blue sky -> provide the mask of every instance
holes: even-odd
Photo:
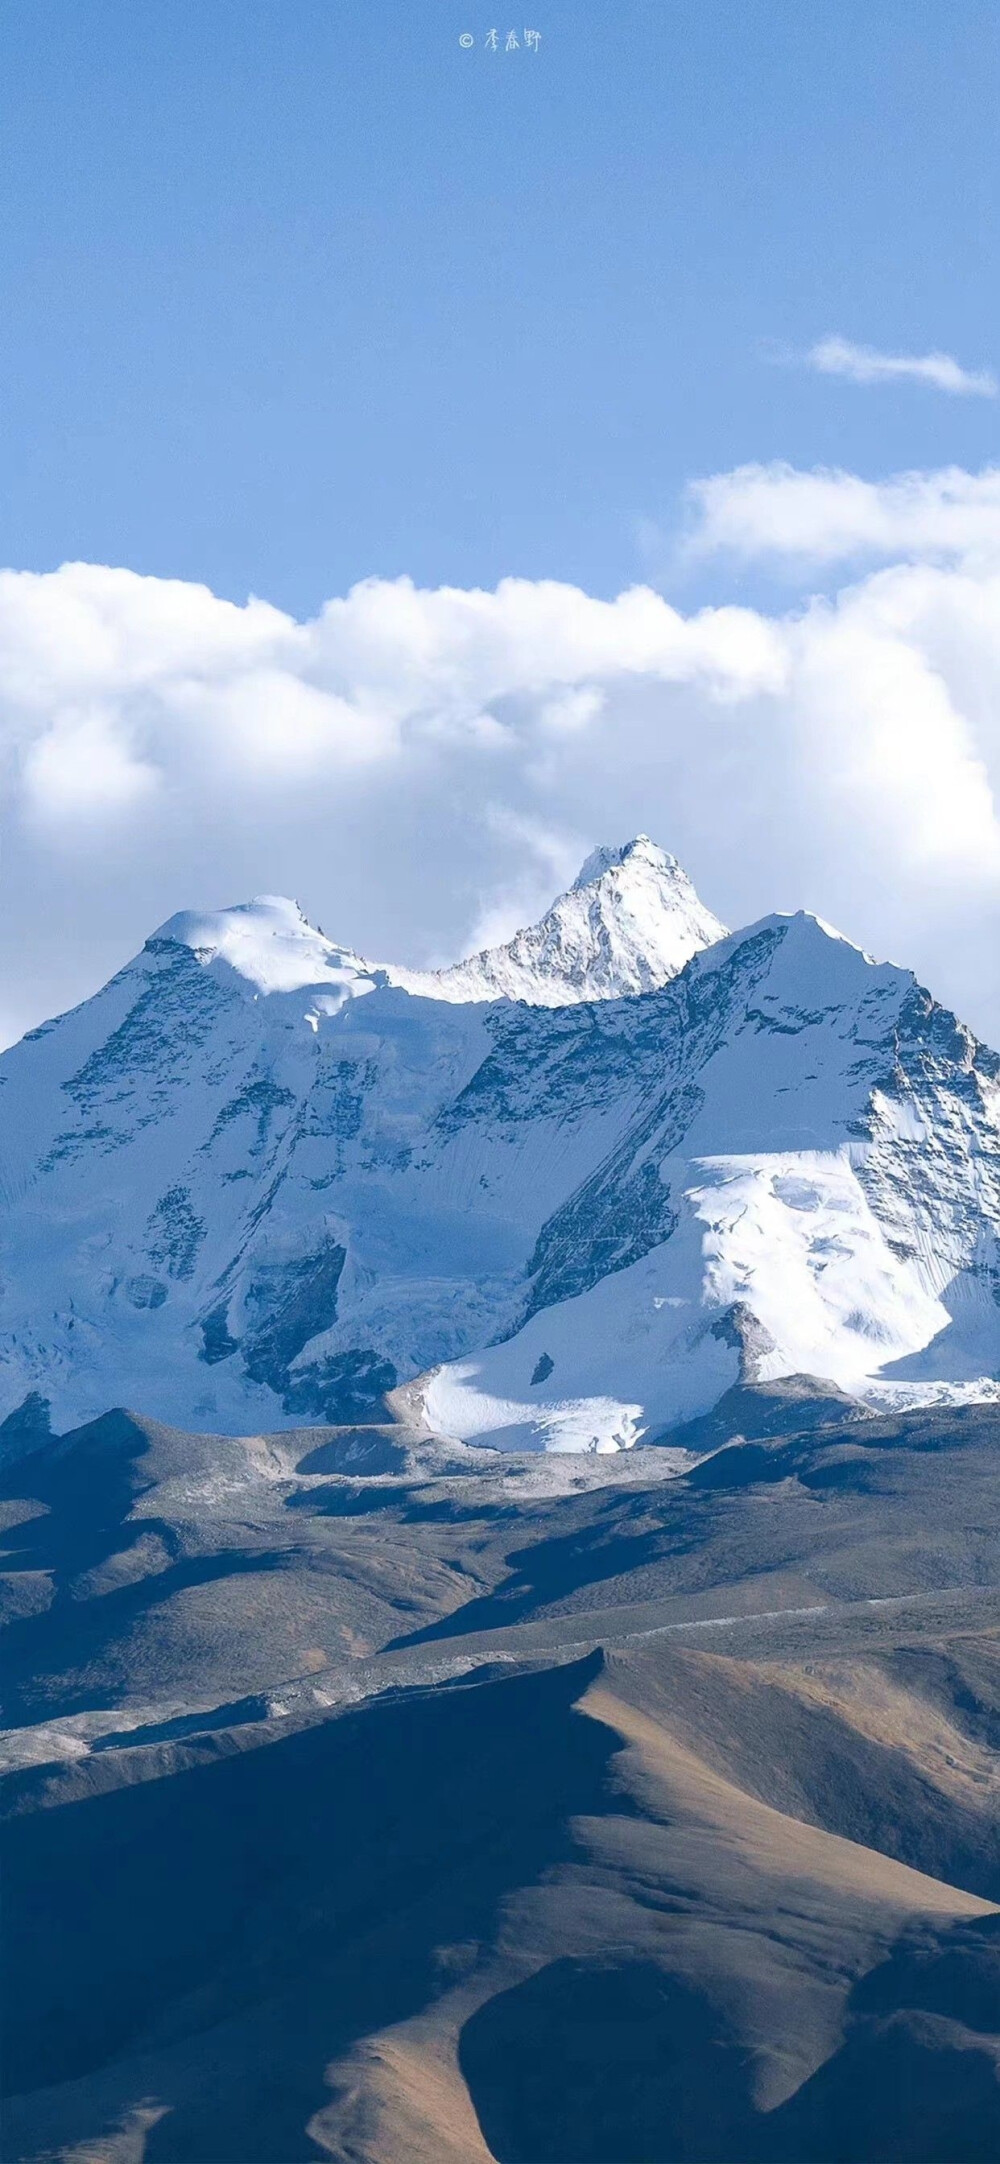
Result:
[[[570,579],[601,595],[663,568],[649,527],[670,529],[686,479],[751,460],[832,463],[869,475],[952,462],[978,467],[996,447],[998,406],[909,385],[871,391],[764,358],[776,346],[800,350],[830,331],[895,352],[945,347],[971,368],[997,361],[1000,67],[996,0],[682,0],[536,0],[513,21],[542,32],[538,52],[489,53],[492,0],[175,0],[156,8],[125,0],[5,0],[2,105],[5,289],[0,336],[3,425],[0,558],[36,570],[76,557],[205,582],[236,601],[255,590],[299,616],[367,574],[492,586],[503,574]],[[689,574],[686,598],[719,590]]]
[[[492,0],[4,0],[0,101],[0,746],[4,903],[0,916],[0,1042],[93,990],[170,914],[283,891],[358,952],[417,963],[450,958],[537,915],[593,846],[646,830],[684,861],[708,903],[731,925],[807,905],[875,953],[912,964],[939,995],[1000,1043],[1000,262],[1000,14],[995,0],[531,0],[531,13],[492,15]],[[825,372],[806,357],[827,338],[846,342]]]

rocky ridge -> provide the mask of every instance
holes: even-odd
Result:
[[[700,1418],[732,1387],[806,1373],[881,1405],[992,1394],[1000,1361],[1000,1062],[901,968],[877,964],[812,916],[774,917],[726,937],[673,862],[642,838],[625,849],[599,852],[539,926],[419,991],[324,937],[282,898],[170,920],[104,990],[3,1057],[0,1185],[7,1215],[0,1321],[8,1447],[46,1415],[60,1428],[123,1402],[191,1427],[231,1432],[384,1417],[404,1388],[408,1417],[445,1436],[514,1449],[612,1450]],[[551,1001],[481,994],[518,970],[558,979]]]

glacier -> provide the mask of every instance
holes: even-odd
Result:
[[[436,973],[373,963],[326,938],[284,897],[171,918],[100,993],[27,1037],[0,1060],[2,1244],[0,1436],[11,1450],[45,1418],[60,1430],[123,1403],[190,1429],[232,1434],[385,1417],[387,1408],[448,1437],[514,1450],[611,1451],[664,1436],[712,1407],[734,1383],[812,1374],[876,1405],[999,1392],[1000,1353],[1000,1061],[902,968],[873,960],[812,915],[773,916],[732,934],[702,904],[676,861],[643,838],[596,853],[544,918],[502,947]]]

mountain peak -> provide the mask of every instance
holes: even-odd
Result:
[[[1000,1063],[894,965],[876,964],[809,914],[771,916],[728,938],[664,854],[639,843],[597,853],[587,877],[506,945],[398,992],[273,895],[215,914],[176,916],[100,994],[5,1056],[0,1161],[6,1267],[0,1293],[0,1420],[16,1412],[24,1448],[36,1448],[46,1398],[56,1427],[138,1399],[153,1416],[248,1436],[313,1417],[345,1426],[407,1404],[439,1435],[515,1448],[608,1450],[697,1417],[732,1387],[810,1374],[859,1396],[995,1395],[1000,1345]]]
[[[641,834],[623,845],[598,847],[587,857],[575,881],[535,925],[518,931],[509,942],[434,973],[390,971],[393,981],[411,990],[451,1001],[476,1001],[509,998],[540,1006],[560,1006],[582,1001],[629,996],[655,989],[671,980],[696,952],[726,936],[726,928],[702,903],[678,861]]]
[[[661,849],[642,832],[621,846],[605,845],[598,846],[589,854],[573,882],[572,892],[596,883],[612,870],[628,865],[649,866],[660,873],[672,874],[682,871],[677,859]]]
[[[261,895],[250,901],[212,912],[183,911],[168,919],[147,944],[155,948],[166,942],[189,947],[205,965],[224,964],[262,993],[287,992],[327,985],[344,986],[348,979],[370,979],[368,965],[352,951],[336,945],[308,921],[297,902],[285,896]]]
[[[386,982],[417,995],[461,1004],[509,999],[550,1007],[648,992],[670,981],[695,953],[726,936],[726,928],[701,902],[680,863],[642,834],[622,845],[598,847],[587,858],[573,884],[535,924],[518,931],[510,941],[437,971],[418,971],[390,964],[378,967],[329,939],[308,921],[296,901],[272,894],[214,912],[184,911],[167,920],[148,943],[155,951],[163,942],[188,946],[205,966],[232,970],[259,994],[336,989],[339,998]]]

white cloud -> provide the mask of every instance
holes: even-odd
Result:
[[[984,562],[1000,560],[1000,466],[973,473],[954,467],[931,472],[908,472],[873,482],[837,469],[798,470],[780,461],[765,465],[749,464],[690,484],[687,498],[695,520],[686,547],[694,555],[728,552],[745,560],[782,559],[797,568],[868,558]]]
[[[735,924],[777,908],[813,907],[871,950],[905,960],[988,1035],[1000,1040],[1000,820],[1000,473],[917,474],[872,484],[854,476],[752,467],[695,484],[696,548],[813,566],[869,555],[882,565],[781,612],[723,606],[685,615],[646,587],[607,602],[555,582],[506,581],[493,593],[368,580],[303,624],[256,600],[239,609],[202,589],[91,566],[0,577],[0,741],[5,775],[7,1033],[86,994],[176,908],[220,905],[259,891],[292,891],[330,933],[373,955],[420,963],[467,951],[540,911],[592,844],[647,829],[685,860],[709,903]]]
[[[83,821],[113,817],[129,810],[156,788],[161,776],[155,767],[134,756],[116,715],[97,706],[78,708],[66,704],[50,728],[28,743],[22,768],[26,810],[43,822],[78,824]]]
[[[490,804],[484,808],[484,825],[493,836],[515,848],[519,862],[515,875],[486,897],[461,942],[470,954],[506,942],[521,927],[536,921],[546,911],[556,893],[563,891],[572,883],[589,849],[587,838],[543,823],[540,819],[517,814],[501,804]],[[455,958],[451,954],[435,958],[443,961]]]
[[[539,715],[539,722],[542,729],[558,735],[572,734],[585,728],[594,721],[604,705],[604,693],[591,686],[564,691],[542,705]]]
[[[940,352],[919,356],[884,354],[873,348],[856,344],[833,334],[816,343],[806,355],[807,363],[820,373],[841,377],[861,385],[913,380],[953,395],[996,397],[999,388],[996,377],[989,370],[966,370],[950,355]]]
[[[687,620],[649,588],[632,589],[610,604],[558,583],[506,579],[494,593],[453,589],[419,592],[408,579],[365,581],[304,625],[253,599],[241,610],[198,587],[73,563],[52,574],[0,573],[0,727],[41,817],[73,799],[69,746],[76,741],[82,704],[100,713],[106,738],[98,761],[106,773],[78,786],[79,817],[135,794],[125,777],[172,776],[182,788],[196,778],[238,786],[308,784],[397,757],[419,742],[503,748],[514,740],[503,702],[526,700],[547,729],[580,727],[598,711],[606,684],[639,674],[670,683],[703,683],[709,696],[738,696],[777,684],[783,665],[779,641],[752,611],[710,608]]]

